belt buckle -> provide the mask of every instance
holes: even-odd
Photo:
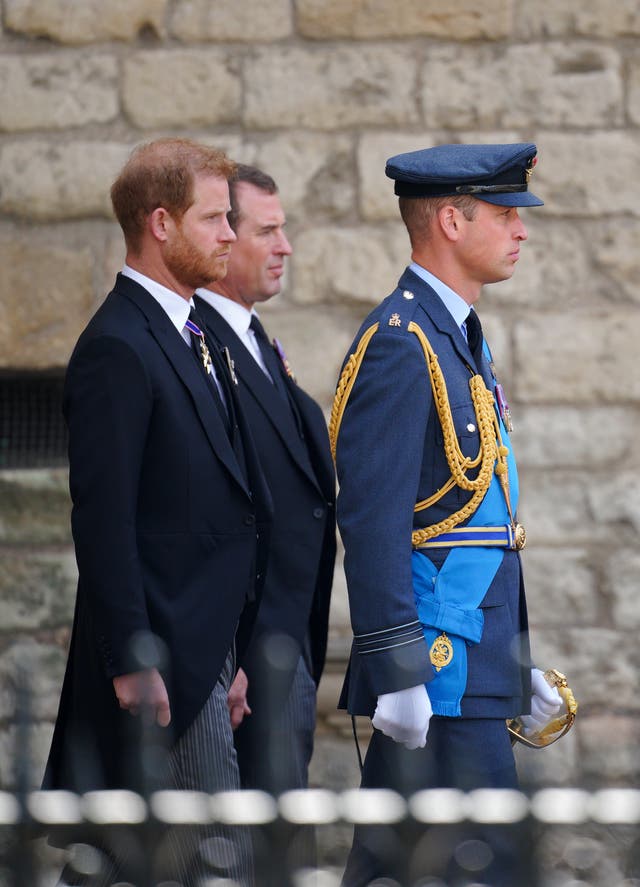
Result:
[[[516,550],[522,550],[526,545],[526,532],[525,527],[521,524],[516,522],[513,526],[513,530],[514,546]]]

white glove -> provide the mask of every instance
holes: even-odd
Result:
[[[562,707],[563,703],[557,688],[549,685],[545,679],[541,669],[533,668],[531,672],[532,695],[531,706],[531,715],[523,715],[520,719],[524,727],[524,735],[529,736],[545,727],[553,717],[557,715]]]
[[[373,726],[395,741],[404,745],[409,749],[421,748],[425,746],[429,723],[432,712],[431,704],[425,685],[421,684],[410,688],[378,696],[377,706],[372,719]]]

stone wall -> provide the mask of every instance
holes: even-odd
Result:
[[[640,8],[635,0],[483,0],[190,0],[0,0],[0,370],[62,368],[82,327],[105,295],[123,258],[120,234],[109,211],[108,187],[134,143],[174,132],[214,143],[241,161],[259,163],[279,180],[294,249],[284,292],[267,310],[269,326],[285,343],[301,383],[328,408],[341,359],[363,314],[392,288],[408,257],[408,243],[384,169],[386,156],[444,141],[536,141],[541,155],[533,182],[546,207],[525,213],[530,235],[513,281],[487,289],[480,310],[511,402],[523,489],[521,513],[531,539],[525,557],[536,658],[567,672],[581,705],[579,727],[548,753],[519,755],[523,772],[536,781],[628,784],[639,777],[640,702],[637,691],[640,609],[637,601],[640,458],[634,445],[640,435],[640,378],[635,363],[640,282]],[[10,786],[19,727],[15,690],[23,666],[33,666],[32,743],[36,782],[49,740],[73,609],[75,569],[68,528],[69,506],[64,470],[0,473],[0,781]],[[323,686],[314,781],[340,787],[357,781],[348,720],[334,709],[350,635],[343,576],[337,570],[329,666]]]

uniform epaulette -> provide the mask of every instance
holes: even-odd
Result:
[[[380,317],[378,331],[406,333],[418,306],[418,300],[411,290],[397,288],[385,302]]]

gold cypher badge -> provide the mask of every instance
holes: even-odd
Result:
[[[435,639],[430,649],[430,660],[436,671],[439,671],[451,662],[453,657],[453,647],[451,641],[444,632]]]

